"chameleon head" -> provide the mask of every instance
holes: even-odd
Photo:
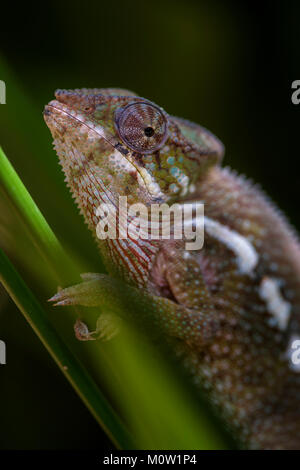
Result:
[[[183,120],[169,116],[163,109],[149,101],[125,90],[115,89],[81,89],[79,90],[57,90],[55,94],[56,99],[52,101],[45,107],[44,114],[45,120],[54,138],[54,145],[69,182],[72,186],[75,178],[77,182],[91,171],[96,179],[100,179],[104,188],[109,188],[112,193],[128,196],[131,203],[138,202],[149,203],[175,201],[192,192],[196,180],[211,166],[219,162],[223,154],[223,146],[217,138],[203,128]]]

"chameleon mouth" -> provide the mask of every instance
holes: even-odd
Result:
[[[91,121],[87,122],[85,117],[79,112],[63,104],[56,100],[52,100],[49,104],[45,106],[43,114],[46,123],[52,132],[52,129],[63,125],[59,121],[64,118],[75,121],[80,125],[85,126],[88,130],[93,131],[102,139],[104,140],[114,148],[118,145],[119,141],[112,136],[108,136],[103,127],[97,124],[92,123]]]

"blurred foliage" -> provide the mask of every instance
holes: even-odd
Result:
[[[19,4],[17,13],[13,4],[0,7],[3,18],[0,52],[0,78],[7,84],[7,105],[0,105],[0,143],[32,196],[63,245],[79,263],[87,264],[92,272],[104,271],[100,259],[95,256],[95,246],[64,184],[63,176],[52,148],[50,134],[42,119],[43,105],[51,99],[56,88],[94,87],[118,86],[131,89],[163,106],[168,112],[200,123],[217,134],[226,145],[225,162],[259,182],[296,225],[300,225],[298,206],[298,109],[290,102],[290,84],[299,77],[299,30],[297,20],[300,8],[299,1],[238,2],[230,0],[223,2],[216,0],[183,1],[121,2],[91,1],[87,3],[54,0],[46,3]],[[41,345],[5,294],[0,289],[0,337],[8,344],[8,364],[1,368],[0,401],[0,420],[4,431],[0,435],[0,448],[89,448],[110,444],[69,386],[54,366]],[[56,290],[55,279],[50,281],[43,262],[36,254],[30,239],[10,202],[0,189],[0,245],[6,251],[42,303]],[[70,346],[78,348],[72,329],[74,315],[63,310],[51,311],[51,321],[63,329]],[[90,371],[109,375],[112,344],[102,345],[81,345],[82,350],[101,348],[107,358],[101,364],[89,362]],[[128,390],[121,378],[120,390]]]

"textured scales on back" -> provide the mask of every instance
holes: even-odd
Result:
[[[203,127],[169,115],[157,105],[128,91],[117,89],[85,89],[70,91],[57,90],[56,98],[45,107],[44,117],[54,139],[54,145],[71,191],[89,227],[95,236],[100,218],[97,209],[101,203],[111,203],[118,214],[118,196],[127,196],[128,205],[140,203],[145,205],[201,202],[205,204],[205,240],[202,250],[187,251],[184,240],[145,240],[132,238],[96,240],[112,277],[97,274],[85,276],[83,283],[61,291],[52,298],[58,305],[102,305],[107,295],[120,295],[113,278],[120,278],[128,283],[127,302],[133,302],[137,294],[151,306],[151,315],[167,340],[175,338],[174,349],[191,375],[193,382],[206,391],[210,401],[238,439],[248,448],[300,448],[300,373],[292,367],[288,352],[293,338],[300,338],[300,251],[298,239],[283,216],[258,188],[228,169],[219,167],[225,150],[219,140]],[[92,333],[82,326],[76,330],[81,339],[93,339],[101,334],[101,326]]]

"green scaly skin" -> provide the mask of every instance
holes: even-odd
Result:
[[[220,168],[224,148],[217,138],[201,126],[170,116],[160,108],[126,90],[112,89],[56,91],[56,99],[45,107],[44,117],[54,139],[54,145],[71,191],[89,227],[95,236],[99,219],[95,212],[103,201],[117,205],[118,196],[127,196],[129,204],[142,203],[149,207],[152,203],[205,202],[205,241],[202,250],[186,251],[183,240],[129,241],[96,240],[110,275],[85,274],[81,284],[62,290],[51,299],[58,305],[100,306],[103,313],[107,307],[122,314],[126,304],[136,322],[156,324],[167,340],[174,339],[175,352],[181,356],[196,385],[206,392],[209,399],[235,435],[247,448],[290,449],[300,448],[300,373],[292,367],[287,352],[291,339],[300,335],[300,252],[298,240],[285,219],[260,190],[230,170]],[[95,332],[89,332],[83,324],[77,323],[77,336],[87,340],[102,336],[107,324],[102,313]],[[126,136],[120,118],[125,109],[135,110],[133,131],[126,127]],[[140,133],[151,126],[155,136]],[[135,311],[144,311],[143,318],[135,318]],[[133,103],[143,103],[141,112],[137,106]],[[127,288],[120,288],[120,278]],[[162,135],[163,121],[167,131]],[[154,143],[153,151],[145,151]]]

